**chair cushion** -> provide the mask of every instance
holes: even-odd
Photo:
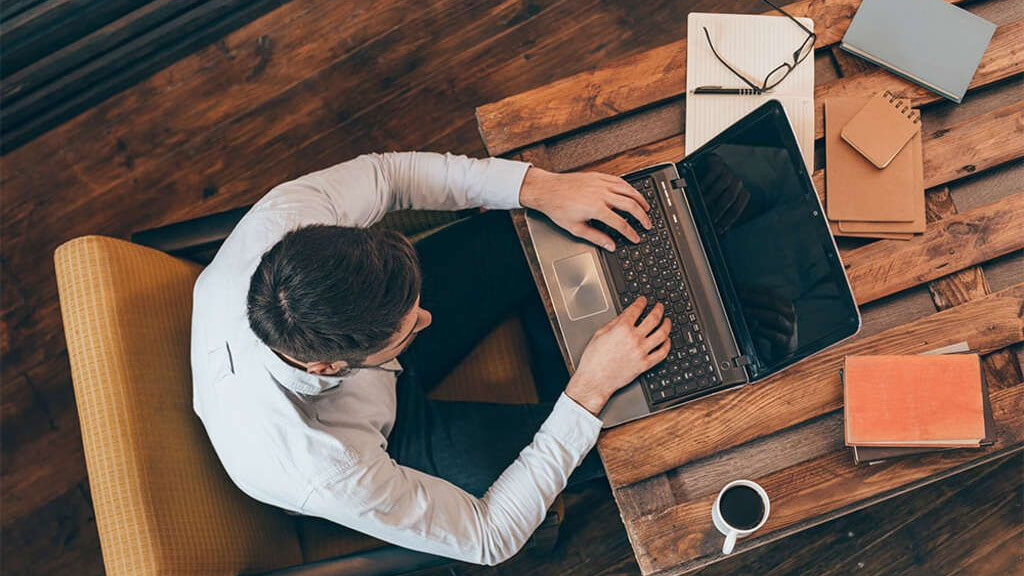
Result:
[[[512,403],[534,403],[538,401],[534,380],[530,368],[530,356],[525,332],[518,316],[511,316],[498,326],[470,352],[468,356],[432,391],[431,398],[447,400]]]
[[[91,490],[107,573],[113,575],[202,575],[261,571],[300,563],[302,558],[293,518],[247,497],[232,484],[220,465],[200,423],[192,410],[189,347],[192,288],[201,268],[154,250],[111,238],[93,236],[74,239],[57,249],[55,260],[60,299]]]
[[[153,250],[116,239],[93,236],[74,239],[57,249],[55,259],[61,304],[93,500],[108,575],[227,574],[265,570],[350,554],[382,546],[383,542],[321,519],[290,516],[249,499],[237,489],[223,471],[192,408],[189,345],[192,287],[202,268]],[[431,394],[437,399],[517,403],[537,402],[525,334],[518,317],[510,317],[485,338]]]

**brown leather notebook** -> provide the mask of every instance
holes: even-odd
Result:
[[[827,205],[826,210],[829,219],[839,221],[851,220],[873,222],[913,222],[916,218],[914,157],[910,147],[905,147],[885,170],[879,170],[840,137],[841,128],[865,105],[867,99],[862,98],[832,98],[825,101],[825,125]]]
[[[884,461],[932,452],[954,450],[954,448],[912,447],[907,448],[901,447],[852,446],[855,464],[876,464]],[[993,444],[996,438],[996,429],[995,422],[991,407],[987,384],[984,374],[984,370],[981,370],[981,386],[984,415],[985,437],[980,443],[981,447]]]
[[[920,119],[919,112],[911,108],[909,100],[898,97],[890,91],[885,90],[869,100],[864,106],[841,130],[841,138],[849,144],[879,169],[885,169],[909,141],[914,134],[920,132]]]
[[[847,356],[844,368],[844,408],[846,443],[853,446],[952,448],[978,446],[986,436],[980,364],[977,354],[951,354],[932,356]]]
[[[926,227],[925,198],[923,180],[922,133],[918,130],[910,139],[910,144],[904,149],[910,149],[913,159],[914,179],[915,177],[913,200],[914,219],[911,223],[897,222],[877,222],[843,221],[838,223],[839,228],[842,233],[853,234],[867,234],[873,236],[880,233],[898,234],[901,239],[913,238],[912,233],[923,233]]]

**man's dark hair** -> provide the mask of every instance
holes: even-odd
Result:
[[[384,348],[416,301],[420,291],[421,275],[415,250],[405,237],[395,231],[322,225],[302,227],[289,233],[264,254],[251,280],[247,300],[248,319],[252,330],[269,347],[302,362],[314,361],[360,363],[369,355]]]

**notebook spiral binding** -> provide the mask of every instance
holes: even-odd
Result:
[[[909,119],[912,123],[916,124],[920,122],[920,115],[918,111],[913,109],[899,101],[902,98],[889,90],[885,90],[881,95],[882,99],[887,99],[900,114]]]

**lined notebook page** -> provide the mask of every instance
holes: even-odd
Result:
[[[771,99],[780,100],[793,127],[809,172],[813,172],[814,128],[814,57],[808,57],[778,86],[769,93],[755,96],[692,94],[698,86],[720,86],[730,88],[744,88],[748,87],[721,63],[710,49],[702,27],[706,27],[719,54],[759,85],[769,72],[782,63],[792,61],[792,55],[806,37],[806,33],[784,16],[690,13],[688,17],[687,44],[687,85],[685,137],[685,149],[689,154],[746,114]],[[800,22],[813,31],[813,20],[799,17]]]

